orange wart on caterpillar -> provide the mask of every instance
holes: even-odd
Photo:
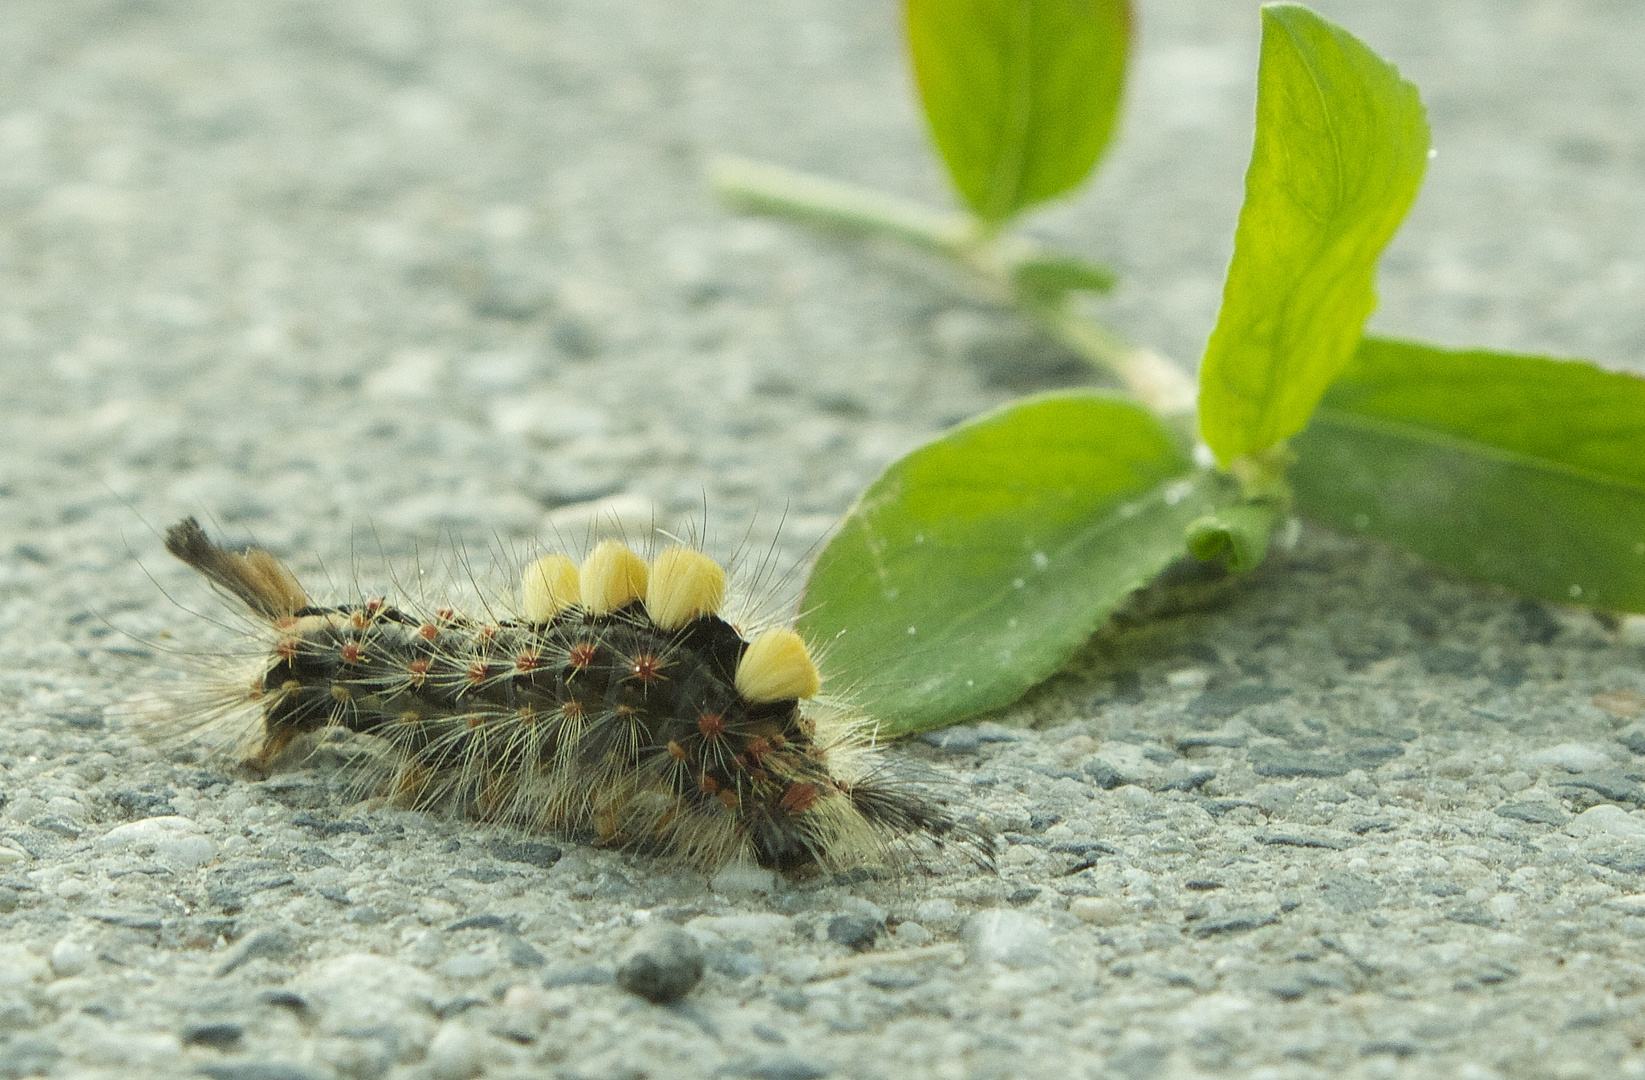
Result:
[[[166,531],[167,549],[247,607],[269,645],[224,711],[261,723],[261,739],[245,764],[262,772],[298,737],[333,726],[382,740],[390,763],[380,791],[418,808],[457,803],[486,820],[662,853],[710,871],[739,857],[773,869],[844,869],[883,860],[919,840],[957,839],[973,858],[986,862],[991,841],[882,759],[872,722],[822,698],[820,672],[801,636],[785,626],[768,627],[747,638],[721,615],[728,575],[717,562],[694,548],[673,545],[648,562],[619,542],[603,541],[578,565],[562,554],[546,555],[525,568],[513,618],[483,619],[376,598],[334,606],[315,605],[288,566],[264,548],[231,551],[213,542],[191,517]]]

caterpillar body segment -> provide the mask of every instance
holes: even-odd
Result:
[[[518,615],[503,619],[474,619],[443,606],[427,612],[379,598],[335,606],[315,605],[284,563],[262,548],[233,553],[211,542],[191,517],[167,531],[167,548],[247,607],[268,632],[272,645],[243,702],[261,719],[260,739],[246,764],[265,771],[296,738],[333,726],[382,740],[394,765],[383,789],[413,806],[459,803],[486,820],[660,852],[709,871],[737,857],[783,871],[815,866],[830,870],[885,863],[911,840],[954,838],[983,863],[992,842],[884,764],[868,720],[817,699],[822,679],[801,637],[783,626],[747,638],[720,614],[726,594],[726,571],[690,547],[669,548],[649,563],[622,544],[606,540],[577,565],[563,555],[544,556],[522,574]]]

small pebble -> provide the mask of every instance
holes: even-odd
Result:
[[[1609,804],[1601,804],[1589,808],[1568,823],[1566,827],[1568,832],[1578,836],[1607,835],[1645,839],[1645,822],[1631,815],[1620,807]]]
[[[182,1029],[181,1040],[185,1046],[204,1046],[221,1050],[231,1049],[237,1046],[243,1038],[244,1030],[241,1025],[229,1022],[207,1022],[187,1025]]]
[[[57,941],[51,952],[49,960],[53,973],[59,977],[68,977],[81,975],[93,966],[95,958],[91,949],[83,943],[66,937]]]
[[[932,939],[932,933],[919,923],[911,921],[906,921],[897,925],[894,931],[894,935],[897,942],[900,946],[915,948],[928,944]]]
[[[769,894],[776,891],[777,884],[775,872],[751,864],[734,862],[719,872],[710,880],[709,885],[713,892],[723,895],[750,894]]]
[[[13,912],[18,908],[20,897],[16,891],[8,887],[0,887],[0,914],[8,914]]]
[[[261,958],[278,959],[290,954],[295,949],[295,943],[291,935],[282,930],[266,928],[257,931],[245,938],[233,949],[219,966],[216,973],[219,977],[228,974],[252,960]]]
[[[848,913],[836,916],[830,920],[826,931],[829,940],[857,951],[865,951],[872,947],[879,934],[884,929],[884,922],[859,913]]]
[[[1567,742],[1530,753],[1523,758],[1522,765],[1560,768],[1572,774],[1603,768],[1611,764],[1609,756],[1598,747],[1572,742]]]
[[[1112,925],[1123,921],[1127,914],[1125,905],[1108,898],[1100,897],[1079,897],[1070,902],[1068,911],[1082,921],[1096,925]]]
[[[703,949],[692,935],[671,924],[650,923],[636,933],[622,953],[616,975],[618,986],[656,1004],[667,1004],[681,999],[699,982],[704,972],[705,960]]]
[[[466,1024],[448,1021],[440,1027],[429,1044],[425,1065],[432,1080],[468,1080],[478,1074],[484,1067],[481,1036]]]
[[[1050,928],[1039,919],[1011,909],[992,909],[980,912],[967,921],[964,934],[974,959],[986,963],[992,962],[1019,969],[1055,962]]]
[[[915,921],[928,926],[941,926],[957,918],[957,908],[952,900],[938,897],[922,901],[914,909]]]

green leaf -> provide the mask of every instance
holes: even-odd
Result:
[[[1189,524],[1185,543],[1191,555],[1202,561],[1224,558],[1228,571],[1242,573],[1258,567],[1266,556],[1270,538],[1280,519],[1280,510],[1272,503],[1251,502],[1233,506],[1200,518]]]
[[[1364,532],[1402,546],[1463,577],[1504,585],[1530,597],[1645,613],[1645,379],[1598,369],[1585,363],[1478,351],[1452,351],[1406,342],[1367,338],[1343,376],[1330,388],[1308,429],[1292,443],[1299,458],[1291,473],[1299,511],[1342,529]]]
[[[823,650],[831,686],[853,695],[893,735],[936,727],[985,710],[1004,706],[1056,671],[1126,597],[1183,554],[1187,524],[1239,498],[1231,483],[1216,473],[1196,472],[1172,434],[1146,410],[1126,400],[1090,390],[1027,398],[957,428],[895,463],[866,491],[819,558],[806,587],[802,628]]]
[[[1201,367],[1200,419],[1203,436],[1222,464],[1260,453],[1301,430],[1322,393],[1352,356],[1366,318],[1374,306],[1373,277],[1376,260],[1411,205],[1425,170],[1430,134],[1417,89],[1354,37],[1299,5],[1273,4],[1264,7],[1255,142],[1220,313]]]
[[[1012,283],[1018,294],[1029,304],[1054,304],[1062,301],[1068,293],[1076,291],[1108,292],[1117,284],[1117,276],[1109,269],[1074,256],[1047,254],[1030,257],[1014,264],[1010,269]]]
[[[989,222],[1001,222],[1028,206],[1056,196],[1079,184],[1094,166],[1112,134],[1122,93],[1130,31],[1130,6],[1127,0],[907,0],[906,15],[915,73],[934,137],[960,193],[978,216]]]

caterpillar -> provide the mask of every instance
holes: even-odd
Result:
[[[992,840],[883,758],[872,722],[822,695],[819,668],[802,637],[788,626],[768,626],[747,636],[723,616],[728,573],[694,546],[672,545],[648,561],[617,540],[602,541],[578,564],[564,554],[546,554],[524,568],[513,614],[484,618],[377,597],[331,606],[316,604],[291,570],[274,554],[257,546],[234,551],[213,542],[192,516],[166,530],[165,547],[247,611],[267,648],[221,710],[246,717],[252,728],[247,767],[262,774],[300,737],[334,727],[371,737],[388,750],[375,790],[419,809],[454,802],[485,821],[660,853],[710,872],[738,858],[780,871],[839,871],[890,861],[913,844],[956,839],[973,860],[987,865]]]

